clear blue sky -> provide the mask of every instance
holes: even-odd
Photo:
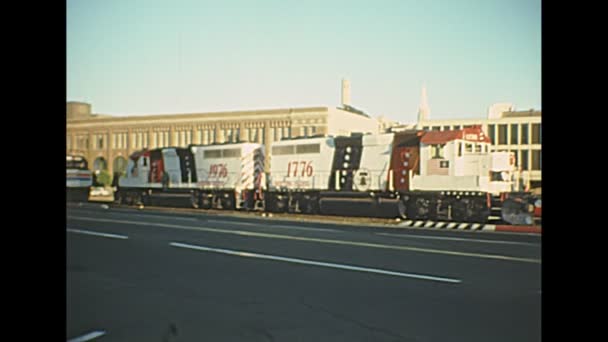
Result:
[[[489,105],[498,102],[511,102],[519,109],[541,108],[541,0],[435,0],[419,1],[250,0],[67,0],[67,100],[91,102],[95,113],[126,115],[177,113],[310,106],[340,106],[341,78],[350,79],[352,104],[374,116],[383,115],[402,122],[415,122],[422,84],[426,83],[432,118],[485,117]]]

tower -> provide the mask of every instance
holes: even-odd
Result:
[[[425,121],[429,120],[430,116],[430,109],[428,103],[426,87],[426,85],[423,85],[421,94],[421,98],[419,107],[418,112],[418,122]]]
[[[350,82],[346,79],[342,79],[342,105],[343,107],[350,106],[351,102],[350,89]]]

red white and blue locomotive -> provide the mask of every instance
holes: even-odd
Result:
[[[187,148],[165,148],[141,151],[131,156],[126,176],[120,179],[120,198],[129,203],[146,203],[153,193],[178,193],[189,194],[193,208],[203,208],[263,210],[270,212],[279,212],[399,217],[403,219],[485,223],[492,215],[512,224],[532,223],[535,201],[530,194],[522,191],[523,183],[517,171],[512,152],[490,152],[490,140],[478,126],[450,131],[408,131],[378,134],[353,134],[349,136],[322,136],[288,139],[275,142],[270,146],[270,165],[268,174],[264,173],[264,145],[248,143],[205,145],[192,145]]]

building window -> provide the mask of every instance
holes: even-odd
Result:
[[[429,126],[423,126],[423,130],[426,131],[430,130],[429,129]]]
[[[209,144],[209,130],[205,130],[204,129],[203,134],[202,144],[205,145]]]
[[[240,142],[240,127],[237,127],[235,131],[235,140],[236,142]]]
[[[303,127],[304,130],[303,135],[304,137],[308,137],[309,133],[308,131],[308,127]]]
[[[541,150],[532,150],[532,168],[530,169],[535,170],[541,170]]]
[[[259,143],[262,144],[266,143],[265,142],[265,128],[260,128],[260,139]]]
[[[215,144],[216,142],[216,133],[214,129],[210,130],[210,142],[211,144]]]
[[[529,144],[528,136],[528,132],[529,124],[522,124],[521,129],[521,138],[520,140],[522,145]]]
[[[536,124],[532,124],[532,144],[541,144],[541,124],[539,123],[534,123]]]
[[[104,147],[104,142],[103,135],[97,135],[97,140],[96,138],[97,145],[97,149],[103,149]]]
[[[529,154],[528,150],[522,150],[521,153],[521,166],[522,170],[526,171],[529,170],[528,159]]]
[[[454,128],[454,130],[460,130],[461,129],[461,125],[455,125]]]
[[[498,126],[498,144],[501,145],[506,145],[507,143],[507,132],[508,126],[505,124],[501,124],[499,125]]]
[[[464,125],[464,128],[471,128],[474,126],[472,125]]]
[[[275,134],[276,136],[275,141],[280,141],[282,139],[283,135],[283,129],[279,127],[279,128],[276,129]]]
[[[495,125],[493,124],[489,125],[488,126],[488,134],[490,139],[493,144],[496,142],[495,131]]]
[[[442,126],[433,126],[432,129],[434,131],[440,131],[441,127]]]
[[[450,130],[451,126],[447,125],[446,125],[444,126],[443,127],[444,132],[445,131]]]
[[[287,138],[291,138],[291,127],[284,127],[283,130],[283,137]]]
[[[511,138],[510,142],[512,145],[516,145],[519,143],[519,139],[518,124],[511,124]]]
[[[311,135],[315,135],[316,133],[316,128],[318,127],[314,126],[311,126]]]
[[[258,132],[256,128],[254,128],[250,130],[250,136],[249,141],[252,142],[256,142],[257,140],[257,134]]]
[[[475,144],[475,152],[478,153],[482,153],[482,145],[480,144]]]

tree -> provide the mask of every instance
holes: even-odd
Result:
[[[107,170],[101,170],[97,175],[97,183],[101,186],[107,186],[111,185],[112,177]]]

